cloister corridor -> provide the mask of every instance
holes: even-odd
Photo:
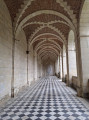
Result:
[[[19,93],[16,98],[12,99],[13,100],[8,100],[7,104],[5,105],[1,111],[2,111],[0,114],[0,120],[89,120],[89,105],[85,104],[85,101],[82,100],[77,97],[76,96],[76,92],[71,89],[64,84],[61,80],[54,76],[49,76],[51,77],[46,77],[41,79],[31,87],[26,88],[24,91]]]
[[[0,120],[61,120],[89,120],[89,0],[0,0]]]

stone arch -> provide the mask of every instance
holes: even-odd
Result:
[[[47,27],[53,30],[57,33],[58,33],[60,37],[59,37],[62,42],[66,43],[66,39],[62,33],[57,29],[56,28],[51,26],[52,25],[48,25]],[[46,27],[44,26],[40,26],[42,27],[37,28],[33,34],[31,35],[29,43],[30,42],[34,40],[34,36],[41,30]],[[31,44],[32,44],[32,43],[31,42]]]
[[[46,51],[47,47],[45,47],[39,51],[38,56],[43,52]],[[53,53],[57,53],[55,54],[59,55],[59,53],[56,49],[51,47],[51,46],[48,47],[56,52]]]
[[[41,48],[43,48],[41,47],[45,45],[46,46],[47,45],[48,47],[48,45],[51,46],[55,47],[56,48],[60,51],[60,48],[56,46],[56,45],[51,43],[49,44],[45,44],[47,43],[40,45],[36,50],[35,48],[36,51],[40,49]]]
[[[24,24],[22,27],[23,28],[32,24],[38,24],[46,26],[44,25],[50,25],[56,23],[60,23],[64,24],[68,26],[72,29],[70,25],[68,24],[66,24],[68,23],[63,21],[57,20],[53,21],[47,23],[41,22],[37,22],[37,21]]]
[[[64,6],[64,10],[67,11],[67,12],[71,18],[74,24],[76,25],[77,22],[76,19],[75,15],[73,13],[73,9],[72,11],[68,5],[67,7],[67,3],[62,0],[60,1],[61,0],[56,0],[57,4],[58,2],[63,8]],[[17,15],[16,13],[15,23],[17,25],[15,25],[17,29],[18,23],[21,17],[29,5],[31,5],[32,1],[35,1],[36,0],[31,0],[31,1],[27,0],[28,1],[24,1],[24,4],[21,8],[19,13]]]
[[[66,20],[70,26],[71,26],[74,31],[75,31],[75,27],[71,21],[64,15],[56,11],[50,10],[40,10],[42,11],[37,11],[24,18],[20,23],[17,28],[15,32],[15,34],[19,34],[18,33],[21,29],[22,26],[30,19],[31,19],[31,18],[44,13],[45,14],[52,14],[60,17]]]
[[[58,57],[54,54],[49,54],[49,58],[50,56],[52,60],[58,59],[56,58]],[[43,54],[42,59],[43,61],[44,59],[47,60],[48,55],[47,54]]]
[[[54,44],[56,48],[57,46],[58,50],[59,48],[61,52],[62,49],[61,46],[58,44],[53,40],[49,39],[49,42],[51,42],[51,44]],[[36,45],[35,49],[36,51],[43,45],[46,40],[45,39],[43,40]],[[42,45],[42,43],[43,43],[43,44]]]
[[[53,54],[56,54],[54,55],[58,56],[56,52],[54,50],[54,52],[48,49],[46,47],[43,51],[39,51],[41,52],[37,55],[40,56],[42,56],[44,52],[45,53],[48,53],[48,50],[49,50],[49,53]]]
[[[63,40],[58,36],[54,34],[50,33],[45,33],[41,34],[35,37],[30,44],[30,47],[35,41],[39,40],[37,38],[43,35],[49,35],[49,34],[54,36],[54,37],[58,38],[59,41],[63,42]],[[65,43],[64,42],[64,44],[65,44]]]

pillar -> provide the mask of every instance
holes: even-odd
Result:
[[[34,53],[34,79],[36,82],[37,78],[37,55],[38,54]]]
[[[60,77],[62,80],[62,57],[60,53]]]
[[[29,85],[28,75],[28,71],[29,61],[28,63],[29,59],[28,61],[29,57],[29,44],[27,39],[27,52],[26,50],[27,58],[27,85]]]
[[[82,63],[81,63],[81,51],[80,51],[80,42],[78,42],[78,45],[76,41],[76,58],[77,58],[77,61],[76,62],[77,62],[77,74],[78,76],[77,77],[78,77],[78,80],[77,80],[77,95],[80,97],[82,96],[82,65],[81,65]],[[77,41],[79,41],[78,39]],[[79,38],[78,38],[79,39]]]
[[[64,71],[63,60],[63,50],[61,55],[62,61],[62,79],[63,83],[65,80],[64,75]]]
[[[68,53],[68,45],[66,45],[66,59],[67,71],[67,86],[69,86],[69,66]]]
[[[15,52],[15,40],[14,27],[12,22],[12,28],[13,38],[12,51],[12,73],[11,86],[11,96],[13,99],[14,95],[14,64]]]

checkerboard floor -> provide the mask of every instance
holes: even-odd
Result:
[[[60,81],[60,80],[55,77],[46,77],[40,80],[34,85],[28,88],[23,92],[22,92],[13,100],[9,101],[5,107],[1,110],[0,111],[0,120],[89,120],[89,109],[86,108],[77,97],[73,95],[66,85]]]

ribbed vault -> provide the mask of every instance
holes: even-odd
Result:
[[[76,36],[76,31],[79,15],[81,8],[83,0],[13,0],[15,1],[9,0],[4,0],[7,6],[10,13],[10,14],[14,28],[14,32],[15,36],[19,34],[20,30],[23,29],[25,33],[29,48],[32,46],[33,46],[33,50],[37,52],[38,56],[40,57],[43,62],[51,60],[51,61],[55,61],[58,56],[60,56],[60,52],[61,53],[63,48],[63,44],[67,45],[68,41],[68,37],[70,29],[71,30],[73,30]]]

